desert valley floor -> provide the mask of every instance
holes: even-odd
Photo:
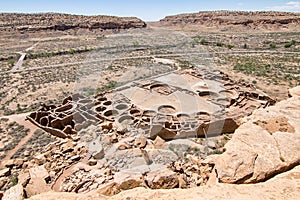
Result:
[[[0,107],[0,199],[167,199],[206,199],[210,198],[245,199],[298,199],[300,194],[300,65],[300,15],[293,13],[265,12],[232,12],[222,11],[170,16],[158,22],[146,23],[136,17],[124,18],[100,16],[81,16],[51,13],[43,14],[0,14]]]

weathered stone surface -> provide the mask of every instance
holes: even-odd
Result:
[[[255,111],[253,115],[247,118],[245,123],[240,126],[235,132],[232,139],[225,145],[226,151],[224,154],[215,157],[215,161],[218,177],[221,182],[232,183],[250,183],[263,181],[268,179],[276,174],[280,173],[292,168],[300,163],[300,120],[300,101],[299,96],[295,96],[287,100],[278,103],[274,106],[268,108]]]
[[[23,185],[18,184],[14,186],[13,187],[6,191],[5,191],[4,195],[2,199],[5,200],[23,200],[24,198],[24,190],[22,186]]]
[[[0,170],[0,177],[9,176],[11,172],[12,171],[8,168],[3,168],[5,169]]]
[[[25,172],[21,171],[18,176],[18,183],[22,185],[23,187],[27,187],[26,186],[30,180],[30,174],[27,172]]]
[[[8,168],[12,168],[14,165],[14,160],[12,159],[8,159],[10,160],[7,160],[3,162],[3,166],[7,167]]]
[[[102,159],[104,156],[104,150],[102,146],[102,145],[99,140],[96,140],[92,142],[89,145],[89,151],[94,158],[97,159]]]
[[[163,168],[159,169],[149,172],[145,178],[146,181],[148,185],[151,189],[171,189],[176,187],[179,183],[178,177],[177,177],[176,173],[166,168]]]
[[[89,167],[90,166],[93,166],[97,164],[97,160],[93,159],[90,159],[88,162]]]
[[[298,200],[299,198],[300,192],[299,188],[300,184],[300,168],[299,166],[294,169],[290,171],[277,176],[272,179],[262,183],[254,184],[243,184],[239,185],[233,184],[225,184],[219,183],[215,185],[211,186],[206,186],[194,188],[186,189],[160,190],[152,190],[141,188],[136,188],[132,190],[122,192],[111,199],[117,200],[126,198],[135,199],[172,199],[176,200],[187,199],[196,200],[215,199],[220,200],[229,199],[238,200],[243,199],[248,200],[259,199],[257,200],[274,199],[287,199]]]
[[[131,148],[130,147],[130,145],[125,142],[119,142],[117,145],[119,150],[123,150]]]
[[[46,170],[44,166],[39,166],[29,169],[29,172],[31,179],[40,178],[44,180],[48,179],[49,178],[49,174],[47,170]]]
[[[116,194],[120,192],[119,188],[118,190],[118,185],[116,183],[112,182],[110,183],[108,183],[101,186],[97,189],[97,193],[100,194],[107,196],[111,196]]]
[[[144,148],[147,144],[147,139],[144,137],[139,137],[135,139],[134,144],[136,147],[140,148]]]
[[[154,147],[157,149],[166,149],[168,148],[168,144],[166,143],[164,139],[163,139],[159,136],[157,136],[153,142]]]
[[[48,172],[42,164],[41,166],[39,166],[32,168],[29,169],[30,179],[30,180],[25,189],[27,196],[30,197],[34,195],[49,191],[51,190],[50,185],[49,185],[45,182],[48,181],[50,177]]]
[[[35,155],[34,160],[37,165],[41,165],[45,163],[46,161],[45,155],[44,154],[40,154],[36,156]]]
[[[30,180],[25,189],[27,196],[29,197],[46,192],[51,191],[50,185],[47,185],[43,179],[39,178],[33,178],[35,179],[30,179]]]
[[[1,177],[0,180],[0,188],[3,188],[8,181],[8,177]]]
[[[141,173],[129,172],[123,171],[125,172],[119,172],[115,173],[114,178],[114,182],[117,183],[119,189],[121,190],[125,190],[132,189],[136,187],[142,186],[142,179],[143,177]]]
[[[149,149],[151,150],[147,150],[147,152],[149,159],[151,162],[151,163],[167,165],[174,161],[178,159],[178,157],[174,152],[170,150],[160,149]]]
[[[291,97],[300,96],[300,87],[296,87],[289,89],[289,96]]]
[[[138,166],[145,165],[146,163],[145,159],[143,157],[142,153],[140,149],[127,149],[123,150],[119,150],[112,152],[111,152],[105,156],[105,160],[107,160],[107,164],[119,170],[126,169],[130,169]]]
[[[136,199],[150,199],[157,200],[166,199],[183,200],[181,199],[200,200],[212,199],[221,200],[227,199],[240,200],[240,199],[247,200],[251,200],[256,199],[260,200],[271,199],[281,199],[298,200],[300,195],[300,165],[292,169],[292,170],[276,176],[268,181],[256,184],[238,184],[240,185],[218,183],[214,185],[185,189],[160,190],[158,191],[139,187],[131,190],[124,191],[112,197],[99,196],[99,194],[92,193],[88,194],[60,193],[50,192],[31,197],[30,200],[38,200],[42,199],[53,200],[59,199],[68,200],[93,200],[97,199],[102,200],[106,199],[113,200]]]
[[[17,159],[13,159],[13,163],[16,168],[21,168],[24,162],[24,160],[20,158],[15,158]]]

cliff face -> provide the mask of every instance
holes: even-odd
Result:
[[[135,17],[126,17],[104,16],[85,16],[79,15],[59,14],[55,13],[33,14],[26,14],[6,13],[2,13],[0,16],[0,31],[36,31],[55,30],[62,31],[74,29],[84,29],[93,30],[97,29],[104,30],[117,30],[133,28],[142,28],[146,27],[146,23],[139,19]]]
[[[213,11],[211,12],[203,12],[188,14],[183,14],[165,17],[165,18],[159,21],[160,25],[167,26],[184,26],[195,25],[212,28],[212,27],[221,29],[224,28],[229,27],[249,29],[268,30],[273,30],[275,31],[284,29],[295,30],[299,30],[300,24],[300,13],[274,12],[253,12],[231,11]]]

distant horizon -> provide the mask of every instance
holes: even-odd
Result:
[[[88,0],[84,1],[76,0],[67,0],[63,1],[55,0],[41,1],[29,0],[25,1],[17,0],[10,0],[1,3],[0,13],[17,13],[30,14],[55,13],[90,16],[100,15],[126,17],[136,17],[148,22],[160,20],[167,16],[190,13],[195,13],[209,11],[234,11],[257,12],[279,12],[300,13],[300,1],[282,0],[267,1],[263,2],[256,0],[251,1],[251,2],[243,0],[233,0],[229,1],[215,0],[210,2],[198,0],[190,0],[187,2],[183,2],[180,0],[153,0],[151,1],[147,0],[143,1],[133,0],[114,0],[107,2],[103,0]]]
[[[153,21],[144,21],[147,22],[153,22],[158,21],[164,18],[164,17],[176,15],[185,14],[190,14],[204,12],[216,12],[220,11],[237,12],[268,12],[287,13],[291,13],[300,14],[300,12],[296,11],[284,11],[260,10],[253,10],[249,11],[241,10],[201,10],[197,12],[189,12],[173,14],[164,16],[163,18]],[[0,12],[0,14],[49,14],[47,13],[58,14],[74,15],[81,16],[102,16],[119,17],[135,17],[140,18],[136,16],[120,16],[114,15],[96,14],[80,14],[74,13],[58,12],[54,12],[48,11],[50,12],[26,12],[28,13],[22,12]]]

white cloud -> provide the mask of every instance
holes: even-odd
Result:
[[[300,1],[289,1],[291,2],[287,2],[286,4],[279,6],[277,6],[269,7],[269,9],[277,11],[293,11],[300,12]]]

